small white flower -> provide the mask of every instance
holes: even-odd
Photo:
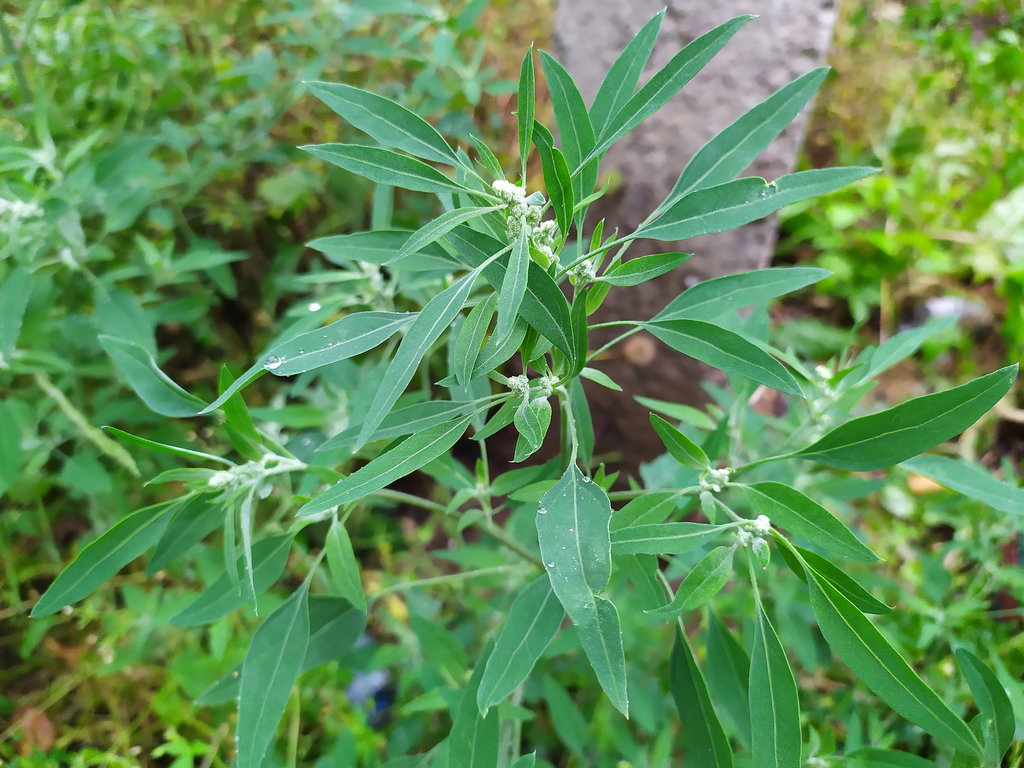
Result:
[[[516,375],[508,378],[508,385],[513,394],[519,397],[525,397],[529,391],[530,386],[528,377],[524,375]]]
[[[757,533],[762,535],[770,533],[771,529],[771,522],[768,516],[764,515],[759,515],[753,523],[753,528]]]

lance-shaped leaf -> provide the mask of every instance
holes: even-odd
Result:
[[[917,455],[959,434],[992,408],[1009,390],[1016,379],[1017,364],[996,371],[966,384],[941,392],[916,398],[879,413],[854,419],[832,430],[812,445],[798,452],[794,456],[811,459],[836,468],[855,471],[869,471],[893,465]]]
[[[458,708],[454,711],[452,729],[447,741],[449,754],[448,761],[449,768],[496,768],[498,760],[499,736],[499,719],[497,709],[487,712],[486,716],[481,713],[477,703],[477,695],[490,653],[489,647],[482,652],[460,701]]]
[[[778,267],[720,277],[700,282],[682,293],[655,316],[654,320],[693,319],[711,321],[738,309],[767,301],[818,282],[831,274],[828,270],[806,267]]]
[[[299,335],[271,349],[262,359],[262,366],[276,376],[290,376],[329,365],[373,349],[418,318],[417,314],[380,311],[369,311],[351,314],[325,327]]]
[[[516,410],[513,420],[520,437],[517,443],[513,462],[518,463],[524,460],[540,448],[550,424],[552,412],[551,406],[547,397],[541,395],[536,397],[526,397]]]
[[[535,123],[533,139],[539,151],[545,186],[555,213],[558,226],[563,239],[569,234],[574,208],[574,193],[569,169],[565,158],[561,151],[554,146],[553,136],[547,128],[539,123]]]
[[[741,741],[749,747],[751,740],[749,693],[750,659],[743,647],[713,611],[709,610],[706,637],[707,663],[707,682],[711,694],[731,718],[739,733]]]
[[[9,359],[13,356],[20,333],[25,312],[31,295],[32,283],[32,276],[25,268],[18,267],[8,272],[0,289],[0,354]]]
[[[977,656],[963,647],[954,652],[968,683],[982,719],[982,731],[988,756],[992,765],[998,765],[1013,741],[1015,730],[1015,720],[1013,708],[1005,689],[991,669]]]
[[[784,650],[763,608],[758,604],[755,620],[754,646],[751,655],[749,685],[750,697],[751,751],[754,765],[769,768],[798,768],[802,765],[800,717],[797,687]]]
[[[589,740],[588,735],[588,724],[571,696],[553,677],[544,676],[542,686],[543,696],[547,706],[555,732],[565,747],[582,759],[586,754]]]
[[[732,547],[721,546],[714,549],[701,559],[678,587],[675,596],[670,604],[646,613],[659,618],[673,618],[688,610],[701,606],[717,593],[727,582],[732,572],[734,551]]]
[[[236,466],[230,461],[218,456],[190,449],[160,443],[128,433],[116,428],[107,426],[104,429],[124,441],[147,449],[198,460],[211,461],[231,467]]]
[[[448,421],[474,407],[474,403],[433,400],[394,410],[382,421],[380,426],[370,437],[368,442],[391,439],[418,432],[422,430]],[[361,423],[346,429],[331,438],[317,449],[318,453],[326,454],[340,449],[354,446],[362,429]]]
[[[419,313],[403,338],[366,413],[357,443],[363,445],[377,429],[388,414],[412,378],[421,360],[461,310],[471,291],[477,275],[475,270],[432,298]]]
[[[513,246],[506,273],[500,289],[497,310],[497,322],[495,332],[500,339],[504,338],[510,333],[525,295],[531,260],[529,250],[529,231],[525,225],[517,237]]]
[[[398,252],[388,263],[397,262],[419,251],[435,242],[457,226],[478,217],[505,208],[503,204],[498,206],[458,208],[445,212],[414,233],[401,247]]]
[[[658,554],[677,554],[702,546],[731,527],[698,523],[680,522],[669,523],[632,525],[611,531],[612,554],[635,554],[639,553]],[[665,513],[675,507],[676,496],[672,494]]]
[[[551,588],[549,577],[545,574],[523,589],[512,604],[504,627],[487,662],[476,696],[477,707],[482,714],[509,695],[528,677],[534,666],[557,632],[564,617],[564,610]]]
[[[517,110],[518,138],[521,163],[521,173],[524,180],[526,176],[529,151],[535,124],[535,76],[533,58],[533,44],[531,44],[522,62],[517,95]],[[495,178],[503,178],[502,175]]]
[[[595,188],[598,172],[598,162],[596,158],[584,166],[583,159],[591,154],[596,144],[596,136],[584,100],[568,72],[550,55],[542,51],[540,55],[557,124],[563,153],[569,169],[573,169],[572,185],[574,200],[583,201]]]
[[[475,135],[472,138],[478,152],[479,160],[488,173],[495,179],[504,179],[505,177],[501,164],[487,145]]]
[[[353,260],[379,265],[394,261],[396,256],[416,233],[405,230],[375,230],[363,232],[319,238],[307,243],[307,247],[321,252],[331,262],[340,266],[349,266]],[[397,262],[396,266],[408,271],[419,271],[439,269],[456,270],[461,263],[453,258],[439,244],[433,243],[421,247],[414,255],[406,256]]]
[[[753,508],[760,514],[769,517],[772,522],[818,546],[849,558],[870,562],[880,559],[840,521],[826,509],[796,489],[774,481],[767,481],[746,486]]]
[[[306,581],[257,628],[242,665],[236,737],[236,767],[241,768],[259,768],[266,752],[274,738],[278,724],[285,710],[306,653],[310,630],[308,600],[308,581]]]
[[[679,626],[677,624],[674,643],[670,658],[670,689],[682,722],[687,764],[711,768],[732,768],[733,760],[728,739],[712,705],[704,677],[695,660],[691,649]]]
[[[793,395],[802,395],[799,385],[786,368],[769,354],[737,334],[710,323],[696,320],[679,319],[663,321],[659,320],[639,324],[669,346],[684,354],[728,373],[745,377],[771,388]]]
[[[520,309],[520,315],[535,329],[572,361],[574,354],[569,306],[566,298],[553,279],[539,264],[530,261],[527,288]],[[507,246],[487,235],[475,231],[465,226],[460,226],[444,237],[453,247],[458,256],[473,268],[480,265]],[[509,255],[502,255],[483,270],[483,276],[491,286],[500,291],[508,267]]]
[[[364,90],[343,84],[314,81],[305,83],[311,92],[335,112],[353,125],[369,135],[382,145],[399,149],[421,158],[451,165],[458,165],[457,156],[440,134],[428,123],[413,112],[386,98]]]
[[[495,334],[491,335],[481,350],[469,379],[470,381],[498,369],[501,365],[512,357],[522,344],[529,329],[529,325],[520,315],[508,336],[501,339]]]
[[[600,87],[589,112],[594,131],[598,139],[602,139],[606,128],[634,94],[641,74],[650,56],[666,11],[662,9],[655,14],[641,29],[625,48],[610,68]]]
[[[901,332],[890,338],[873,351],[868,358],[866,368],[859,378],[870,379],[875,377],[916,352],[925,341],[951,327],[956,321],[956,317],[951,316],[933,319],[917,328]]]
[[[140,509],[126,517],[83,549],[71,564],[67,566],[50,586],[32,609],[31,617],[35,618],[50,615],[86,597],[105,582],[116,574],[126,565],[149,549],[161,536],[176,506],[176,502],[168,502]]]
[[[790,204],[833,191],[876,172],[874,168],[848,167],[819,169],[788,174],[771,183],[757,177],[746,177],[692,192],[680,199],[653,222],[637,230],[631,237],[661,240],[682,240],[701,235],[733,229],[766,216]]]
[[[148,408],[160,415],[171,417],[188,417],[195,416],[206,407],[206,403],[184,390],[163,373],[146,350],[133,342],[101,334],[99,342],[129,385]]]
[[[662,441],[670,455],[683,465],[692,469],[705,470],[709,468],[709,462],[707,457],[699,446],[694,443],[677,429],[664,419],[657,415],[652,413],[649,420]]]
[[[985,469],[961,460],[955,460],[947,457],[930,455],[921,455],[903,462],[899,465],[910,471],[924,476],[961,494],[980,501],[1000,511],[1011,514],[1024,515],[1024,489],[1013,486],[994,477]]]
[[[898,713],[935,737],[955,748],[980,757],[981,749],[969,727],[920,678],[870,621],[827,581],[821,578],[811,569],[807,573],[812,607],[823,636],[840,657],[864,683]]]
[[[826,580],[859,610],[863,613],[886,614],[891,612],[892,608],[876,598],[847,573],[827,559],[816,553],[797,546],[785,543],[779,538],[780,544],[779,550],[790,569],[806,584],[806,569],[813,569],[822,578]]]
[[[681,497],[677,491],[651,491],[630,501],[627,505],[613,515],[610,528],[613,533],[624,528],[635,525],[654,525],[663,521],[674,511],[678,502]],[[613,542],[619,540],[613,535]]]
[[[332,523],[325,543],[326,555],[333,582],[339,594],[358,609],[365,612],[368,607],[360,579],[359,568],[348,533],[343,523],[335,519]]]
[[[455,375],[459,385],[466,386],[472,379],[472,375],[497,304],[497,294],[491,293],[471,310],[455,338],[453,351]]]
[[[789,124],[817,91],[828,72],[828,67],[821,67],[809,72],[783,87],[763,102],[751,109],[702,147],[687,165],[662,207],[668,207],[690,192],[730,181],[749,166]]]
[[[542,498],[536,519],[541,555],[554,592],[577,629],[581,642],[601,685],[616,708],[625,714],[628,710],[624,660],[617,612],[612,604],[596,596],[607,584],[611,574],[611,552],[609,525],[612,511],[608,497],[601,487],[583,475],[573,463],[554,486]]]
[[[422,430],[412,435],[397,446],[376,458],[303,506],[298,512],[299,516],[313,515],[347,502],[356,500],[385,487],[396,480],[420,468],[447,452],[458,440],[466,430],[474,414],[472,413],[454,420]]]
[[[161,535],[148,561],[146,573],[151,577],[175,559],[189,551],[224,522],[225,508],[222,502],[217,501],[214,494],[199,494],[189,499],[177,509]]]
[[[701,70],[739,29],[754,16],[746,15],[734,18],[692,41],[677,54],[636,93],[626,103],[607,124],[597,145],[588,157],[583,160],[584,164],[604,153],[611,145],[661,108],[688,82]]]
[[[170,623],[177,626],[192,626],[211,623],[241,607],[252,597],[248,591],[248,582],[242,581],[243,589],[237,580],[237,575],[245,566],[245,558],[240,555],[235,563],[235,580],[231,579],[229,573],[224,574],[201,594],[195,601],[171,618]],[[283,534],[256,542],[252,547],[253,579],[257,596],[265,591],[281,577],[285,567],[293,535]]]
[[[352,605],[347,599],[326,595],[310,595],[308,599],[309,607],[309,639],[301,670],[303,671],[340,659],[352,649],[363,634],[366,626],[366,612]]]
[[[938,768],[938,764],[914,754],[895,750],[867,747],[861,747],[847,754],[843,761],[853,768]]]
[[[450,179],[439,171],[423,162],[389,150],[368,146],[344,144],[306,145],[300,148],[316,157],[382,185],[394,186],[409,190],[436,193],[467,192],[466,188]]]
[[[691,254],[674,252],[670,253],[655,254],[632,259],[619,264],[597,279],[602,282],[617,286],[634,286],[656,278],[676,268],[690,258]]]

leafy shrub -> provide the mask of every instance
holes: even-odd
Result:
[[[1016,365],[874,414],[850,416],[880,374],[917,349],[936,326],[905,333],[830,368],[812,367],[770,346],[764,302],[824,278],[820,268],[771,269],[707,281],[687,290],[648,322],[615,321],[626,329],[612,345],[641,330],[729,376],[713,415],[657,402],[650,420],[669,452],[622,491],[593,459],[594,437],[581,379],[616,388],[592,363],[602,350],[588,349],[588,318],[612,288],[629,288],[678,267],[688,256],[673,252],[624,261],[627,247],[638,238],[677,240],[734,227],[871,174],[871,168],[835,168],[794,173],[773,181],[737,177],[805,105],[825,75],[818,69],[786,86],[713,139],[687,165],[669,196],[633,234],[582,237],[603,152],[672,98],[751,17],[739,17],[694,40],[634,94],[662,21],[658,13],[621,54],[589,110],[563,67],[540,53],[562,145],[535,118],[534,51],[523,60],[517,114],[522,173],[534,147],[540,155],[545,191],[510,182],[484,142],[474,141],[476,163],[410,110],[369,91],[342,84],[312,83],[314,94],[379,145],[334,143],[304,147],[310,154],[379,184],[438,195],[446,211],[418,231],[385,229],[324,239],[313,245],[357,271],[378,267],[379,290],[332,304],[331,312],[362,308],[320,328],[320,305],[280,336],[237,380],[224,373],[219,397],[208,404],[169,381],[143,346],[110,336],[107,352],[141,399],[162,416],[190,417],[222,412],[222,426],[241,461],[111,430],[130,445],[176,455],[200,467],[175,467],[153,481],[184,484],[187,493],[124,518],[82,551],[35,604],[33,616],[48,616],[78,602],[147,550],[149,574],[199,553],[211,553],[200,542],[221,528],[224,568],[210,586],[169,620],[183,626],[208,624],[249,603],[264,616],[240,662],[198,698],[203,705],[238,701],[236,766],[275,764],[275,731],[291,700],[298,717],[304,706],[295,681],[330,662],[378,670],[396,658],[385,645],[360,660],[359,640],[369,620],[416,641],[397,686],[404,702],[386,743],[388,766],[533,766],[569,753],[585,764],[666,764],[675,754],[668,699],[678,706],[688,764],[732,766],[734,746],[752,765],[799,766],[805,757],[830,761],[837,746],[826,722],[803,735],[798,687],[777,626],[809,673],[831,648],[896,713],[859,748],[851,735],[843,760],[862,765],[901,765],[915,758],[890,746],[928,750],[922,731],[939,742],[931,749],[966,765],[997,766],[1014,738],[1014,712],[1001,681],[979,656],[962,647],[956,654],[978,710],[970,725],[922,680],[869,617],[892,610],[848,573],[848,563],[879,559],[852,529],[812,497],[831,471],[873,472],[898,464],[1009,513],[1024,510],[1021,491],[966,462],[922,453],[956,436],[986,413],[1014,385]],[[361,532],[382,515],[368,513],[399,501],[429,512],[433,522],[409,536],[424,555],[431,530],[462,545],[435,553],[460,569],[411,581],[361,571],[356,555]],[[351,396],[350,419],[326,439],[285,403],[251,416],[241,390],[264,374],[347,389],[353,358],[383,345],[385,351]],[[516,464],[540,452],[554,416],[558,404],[557,456],[492,476],[486,440],[510,424],[516,430]],[[389,281],[415,283],[425,272],[444,281],[416,313],[396,311]],[[793,397],[787,417],[764,418],[746,405],[755,386]],[[343,730],[325,761],[377,763],[378,756]],[[306,575],[282,601],[266,591],[280,578],[291,554]],[[436,480],[438,488],[419,496],[390,486],[420,469]],[[376,695],[368,720],[388,705],[381,687],[352,680],[348,690],[357,701]],[[470,430],[480,456],[471,473],[452,454]],[[704,654],[695,654],[683,614],[705,623]],[[293,718],[287,744],[295,765],[302,722]],[[810,609],[798,622],[789,613],[797,591]],[[531,725],[545,712],[561,743]],[[435,733],[444,710],[451,714],[450,734],[438,742]],[[524,373],[508,377],[500,369],[518,353]],[[594,707],[595,740],[576,702]],[[456,589],[471,580],[489,593]]]

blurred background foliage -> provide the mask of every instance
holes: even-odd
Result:
[[[129,511],[174,495],[166,487],[141,482],[178,463],[167,456],[127,450],[97,428],[110,423],[153,439],[221,453],[232,446],[201,419],[172,422],[150,413],[116,372],[97,340],[102,333],[129,334],[176,382],[205,399],[216,395],[221,361],[237,374],[286,329],[315,327],[351,304],[415,307],[438,283],[438,274],[395,286],[380,269],[340,274],[304,243],[321,236],[390,225],[413,228],[434,212],[423,196],[396,194],[315,162],[296,145],[358,138],[303,89],[302,80],[325,79],[367,87],[419,111],[455,142],[476,134],[514,154],[514,83],[523,49],[548,37],[554,1],[266,0],[183,2],[28,0],[2,3],[0,153],[0,760],[15,766],[225,766],[234,705],[194,706],[193,699],[240,661],[258,619],[247,609],[196,633],[171,626],[167,620],[219,575],[220,546],[201,545],[191,560],[148,578],[134,565],[67,615],[29,622],[26,611],[70,557]],[[856,334],[870,344],[932,317],[955,315],[961,321],[925,346],[919,359],[895,368],[878,396],[891,401],[1021,356],[1024,346],[1024,13],[1014,1],[887,3],[845,0],[831,56],[834,71],[818,99],[803,160],[807,166],[876,163],[884,172],[821,200],[784,211],[779,261],[819,264],[835,273],[818,291],[774,310],[776,343],[825,362]],[[989,658],[994,648],[1019,716],[1024,710],[1020,523],[898,470],[889,477],[835,476],[819,493],[861,528],[887,562],[881,576],[862,575],[884,600],[901,604],[883,628],[948,702],[969,701],[953,666],[949,636]],[[390,595],[372,616],[367,641],[346,659],[303,676],[270,765],[377,766],[448,729],[441,687],[463,675],[480,639],[500,625],[502,606],[490,605],[487,578],[471,585]],[[678,728],[659,680],[663,654],[650,654],[650,669],[634,668],[635,717],[625,725],[602,696],[570,630],[549,649],[547,672],[523,692],[524,701],[548,703],[541,716],[516,707],[505,713],[560,765],[668,764]],[[780,570],[775,603],[789,608],[778,632],[804,672],[799,681],[819,755],[835,742],[920,745],[922,736],[896,729],[890,714],[835,683],[849,673],[835,665],[827,679],[814,667],[831,663],[793,579]],[[318,377],[298,377],[285,388],[252,386],[246,395],[260,424],[297,455],[312,432],[336,433],[375,385],[376,358],[370,355]],[[361,510],[349,526],[367,575],[449,573],[440,544],[458,534],[400,505],[387,515]],[[1024,414],[1010,401],[961,442],[961,450],[1018,483],[1024,450]],[[471,477],[457,462],[441,462],[404,490],[445,505]],[[667,640],[654,622],[627,630],[627,657]],[[491,552],[468,546],[457,564],[487,568]],[[294,556],[285,579],[299,579],[307,564]],[[259,602],[264,615],[280,600],[270,593]],[[738,589],[730,597],[743,607],[751,598]]]

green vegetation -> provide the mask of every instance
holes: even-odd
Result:
[[[530,48],[513,83],[484,66],[483,31],[512,23],[476,0],[446,9],[411,0],[349,3],[283,0],[268,4],[214,4],[183,26],[173,5],[37,3],[3,17],[16,52],[0,72],[11,98],[0,134],[5,226],[0,274],[0,504],[0,760],[15,766],[374,766],[581,766],[1018,765],[1024,758],[1024,650],[1020,630],[1021,456],[996,439],[992,406],[1011,402],[1016,365],[877,403],[878,383],[950,342],[948,317],[895,331],[929,264],[948,281],[990,280],[1009,301],[1001,328],[1014,355],[1012,209],[1000,241],[978,223],[1021,182],[1012,166],[984,164],[1021,155],[1020,126],[1000,120],[997,103],[1021,97],[1006,15],[978,42],[960,31],[977,16],[937,3],[887,27],[855,8],[847,27],[892,33],[939,75],[911,74],[928,108],[879,151],[850,130],[836,154],[883,166],[806,169],[772,182],[737,177],[816,92],[826,73],[811,71],[741,118],[684,166],[674,192],[635,233],[620,237],[587,217],[603,152],[681,89],[750,17],[733,20],[693,42],[633,96],[662,20],[657,14],[625,51],[589,110],[558,62]],[[720,278],[687,289],[648,323],[622,321],[622,341],[640,329],[725,373],[705,409],[645,400],[667,453],[626,479],[594,461],[594,436],[581,379],[616,389],[588,344],[589,318],[610,290],[627,290],[683,264],[685,253],[622,260],[634,239],[678,239],[739,226],[786,206],[789,247],[848,280],[809,264]],[[986,268],[953,269],[959,256],[901,250],[944,222],[912,213],[951,205],[950,191],[984,190],[970,229],[998,251]],[[856,324],[873,327],[879,302],[883,344],[856,345],[856,330],[770,326],[768,302],[814,285],[845,301]],[[951,125],[978,142],[944,193],[923,179]],[[972,105],[940,111],[933,83],[968,52]],[[842,215],[872,218],[888,210],[890,248]],[[515,466],[499,465],[488,445],[512,441]],[[514,93],[512,126],[495,109]],[[755,405],[767,390],[780,393],[771,409]]]

